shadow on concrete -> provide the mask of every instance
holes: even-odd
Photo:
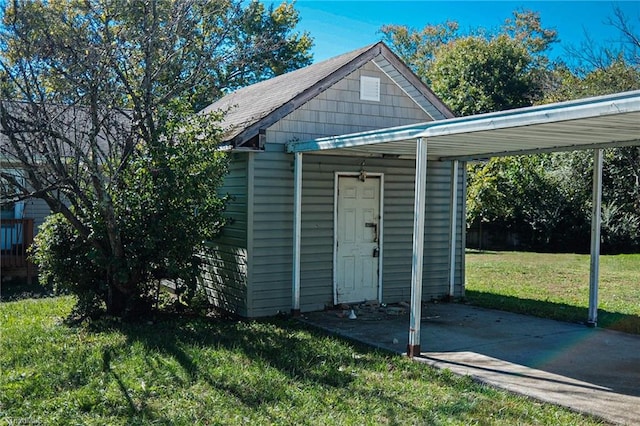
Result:
[[[426,303],[422,309],[421,338],[422,361],[440,368],[446,368],[456,373],[471,376],[480,381],[502,388],[598,416],[615,423],[632,424],[640,417],[640,336],[569,323],[455,303]],[[409,319],[407,314],[393,316],[360,312],[356,308],[357,320],[352,320],[334,311],[307,314],[306,320],[328,331],[384,349],[402,353],[407,349]]]
[[[568,322],[573,322],[582,324],[586,323],[588,316],[588,308],[567,304],[521,298],[512,296],[500,295],[494,293],[466,290],[465,295],[466,300],[473,305],[486,308],[503,310],[516,313],[548,319],[553,319]],[[598,327],[640,335],[640,316],[598,309]]]

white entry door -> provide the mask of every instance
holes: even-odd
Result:
[[[367,300],[378,300],[381,219],[380,212],[380,176],[368,177],[363,181],[354,176],[338,176],[336,222],[336,255],[335,278],[336,303],[348,303],[361,302]]]

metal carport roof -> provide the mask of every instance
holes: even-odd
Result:
[[[602,148],[640,145],[640,90],[553,104],[430,122],[420,124],[289,143],[286,149],[295,156],[294,175],[294,248],[293,259],[292,312],[299,311],[300,285],[300,247],[302,180],[302,153],[384,156],[416,159],[416,166],[411,293],[411,311],[407,352],[409,356],[419,355],[422,282],[422,264],[424,241],[424,215],[427,160],[454,160],[454,194],[457,190],[457,169],[459,161],[501,156],[584,149],[594,149],[593,202],[591,236],[591,261],[589,311],[588,323],[595,326],[597,321],[601,205]],[[451,197],[451,253],[455,252],[456,197]],[[455,261],[451,254],[451,270]]]
[[[468,160],[498,156],[619,146],[640,145],[640,90],[598,97],[512,110],[430,122],[413,125],[290,143],[286,146],[288,152],[319,152],[329,150],[334,154],[344,153],[377,156],[392,156],[415,157],[417,138],[424,138],[428,140],[429,159],[449,160],[453,159]]]

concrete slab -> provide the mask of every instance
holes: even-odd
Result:
[[[612,423],[628,425],[640,424],[640,336],[599,329],[588,328],[582,325],[566,323],[459,304],[428,304],[423,307],[421,334],[421,357],[415,359],[440,368],[447,368],[456,374],[469,375],[482,382],[541,400],[565,406],[577,411],[594,415]],[[408,340],[408,309],[391,311],[373,306],[355,307],[356,319],[351,321],[342,310],[305,314],[306,321],[328,331],[380,348],[405,354]]]

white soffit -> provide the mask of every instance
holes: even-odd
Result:
[[[326,150],[336,150],[359,153],[363,155],[392,155],[415,156],[416,140],[420,138],[428,138],[429,159],[456,159],[467,160],[497,156],[604,147],[640,145],[640,90],[586,99],[459,118],[450,119],[407,126],[318,139],[310,141],[290,143],[287,147],[288,152],[314,152]]]

